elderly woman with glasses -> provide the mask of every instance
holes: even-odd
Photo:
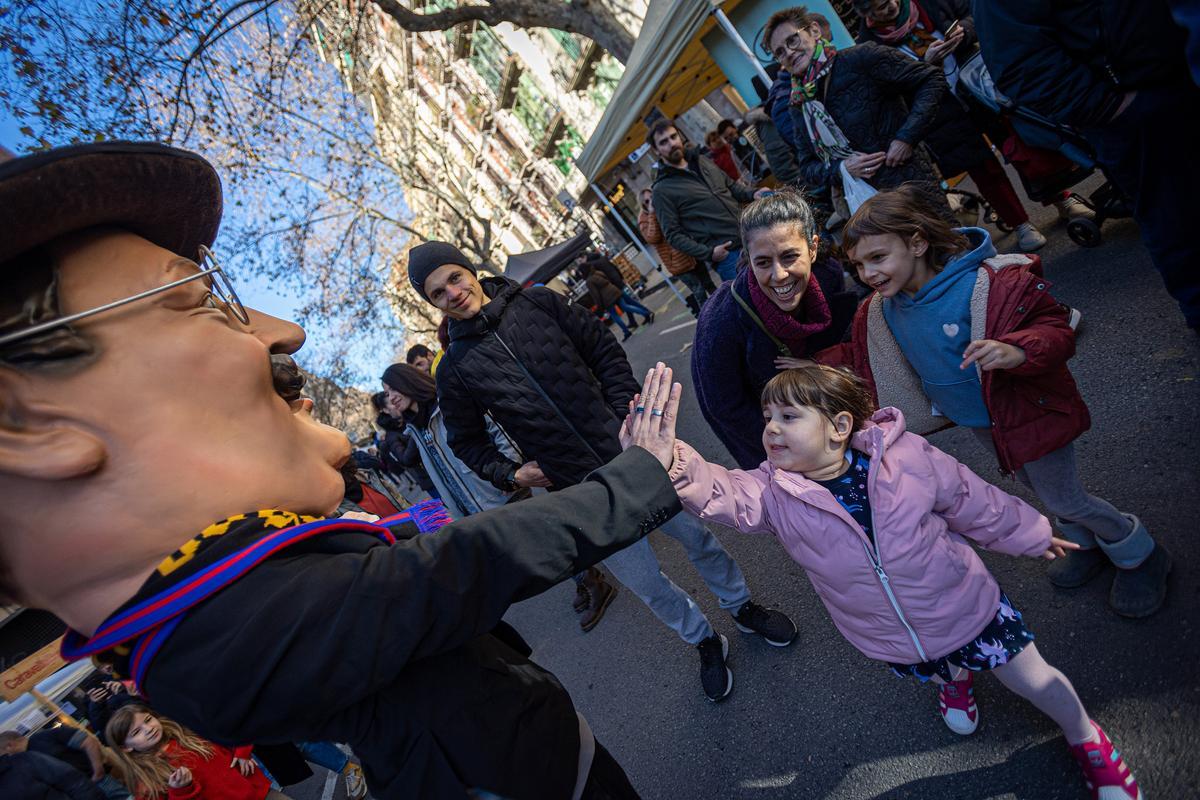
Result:
[[[791,79],[790,104],[798,163],[804,183],[813,189],[827,187],[834,191],[836,207],[846,213],[836,197],[844,188],[843,168],[852,177],[878,190],[891,188],[913,181],[950,222],[954,220],[934,167],[918,147],[933,127],[942,96],[949,90],[941,71],[925,62],[912,60],[893,49],[868,42],[839,51],[824,35],[817,19],[803,5],[782,10],[772,15],[764,27],[763,42]]]

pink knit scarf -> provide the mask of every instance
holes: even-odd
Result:
[[[817,280],[810,276],[809,282],[796,311],[789,313],[782,310],[768,296],[752,275],[747,275],[752,303],[767,329],[786,346],[794,357],[801,357],[804,353],[804,343],[809,336],[822,332],[830,326],[832,319],[830,309]]]

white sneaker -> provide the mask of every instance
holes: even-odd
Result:
[[[1095,219],[1095,212],[1072,194],[1067,197],[1054,202],[1053,205],[1056,209],[1060,220],[1064,221],[1068,221],[1075,218]]]
[[[343,772],[347,795],[352,800],[363,800],[367,794],[367,787],[365,778],[360,767],[356,764],[352,762],[348,762]]]
[[[1069,308],[1069,326],[1073,331],[1077,330],[1082,318],[1082,314],[1081,311],[1073,307]]]
[[[946,725],[954,732],[960,735],[968,735],[974,732],[978,725],[979,713],[973,694],[973,675],[968,671],[963,679],[943,684],[939,689],[939,711]]]
[[[1047,241],[1044,235],[1029,221],[1018,226],[1015,230],[1017,237],[1018,248],[1023,252],[1031,252],[1039,249],[1045,245]]]

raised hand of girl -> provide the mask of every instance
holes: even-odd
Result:
[[[657,458],[664,468],[669,469],[674,459],[675,427],[682,388],[679,383],[672,383],[672,370],[660,362],[648,372],[641,392],[630,402],[630,411],[621,428],[620,439],[623,449],[638,446],[644,448]]]
[[[1059,557],[1066,557],[1066,550],[1080,550],[1080,545],[1073,542],[1051,536],[1051,546],[1041,556],[1049,561]]]
[[[168,786],[173,789],[181,789],[191,784],[192,780],[192,776],[190,770],[185,767],[179,767],[171,773],[168,779]]]
[[[964,360],[960,365],[960,369],[965,369],[973,363],[978,363],[981,370],[1012,369],[1019,366],[1025,362],[1026,356],[1024,350],[1018,347],[989,339],[983,339],[970,342],[963,354]]]

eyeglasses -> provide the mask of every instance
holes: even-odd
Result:
[[[209,292],[219,301],[225,311],[243,324],[249,324],[249,317],[235,290],[231,281],[214,254],[208,247],[201,245],[199,249],[199,271],[195,274],[143,292],[93,308],[0,336],[0,346],[23,340],[53,329],[66,326],[85,318],[165,292],[182,285],[210,276],[208,283]]]
[[[794,52],[799,50],[802,43],[802,38],[800,33],[796,32],[787,37],[781,46],[774,49],[772,54],[776,60],[780,60],[788,50]]]

